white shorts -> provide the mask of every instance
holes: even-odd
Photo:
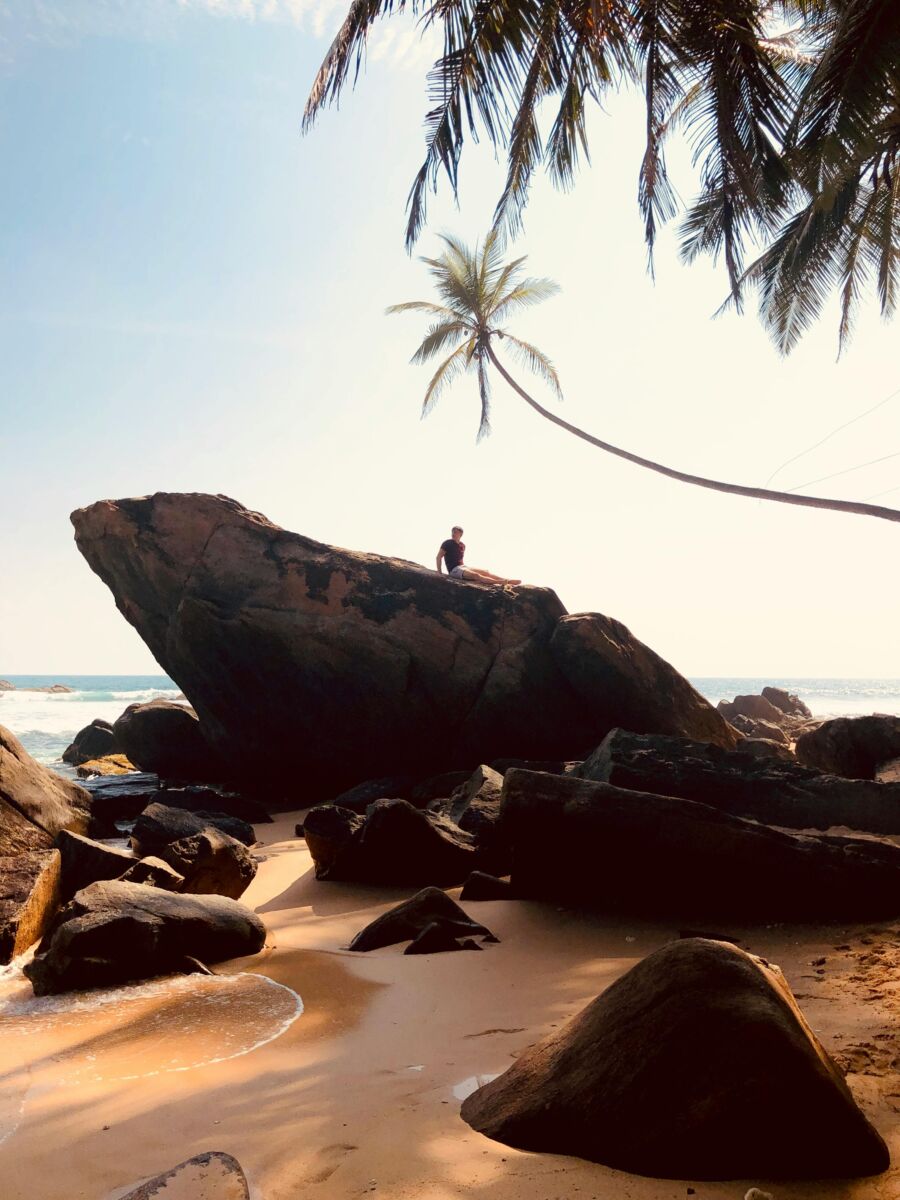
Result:
[[[459,579],[465,579],[466,575],[466,568],[460,565],[452,569],[449,573],[451,577]]]

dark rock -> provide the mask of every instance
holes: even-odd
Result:
[[[472,934],[490,935],[487,928],[471,919],[455,901],[439,888],[427,887],[379,917],[358,933],[348,947],[355,951],[369,951],[417,938],[427,928],[441,928],[451,939]]]
[[[36,762],[9,730],[0,725],[0,856],[7,857],[24,852],[51,848],[57,834],[65,828],[84,834],[91,831],[91,798],[84,789]]]
[[[756,757],[773,758],[790,763],[795,761],[793,752],[789,745],[762,738],[745,738],[739,745],[740,753],[751,754]]]
[[[113,985],[174,972],[186,955],[207,962],[217,962],[258,952],[265,940],[265,928],[257,914],[237,901],[221,896],[187,896],[120,880],[94,883],[81,891],[62,909],[44,937],[35,958],[24,969],[37,995]]]
[[[123,882],[130,882],[160,888],[167,891],[178,892],[182,891],[185,881],[183,876],[166,862],[156,856],[148,856],[134,862],[132,866],[120,877]]]
[[[619,788],[605,783],[512,770],[505,777],[501,820],[512,851],[512,886],[518,898],[541,898],[617,913],[643,914],[656,918],[679,915],[760,920],[806,920],[891,918],[900,913],[900,846],[875,839],[792,834],[734,816],[693,801]]]
[[[55,915],[60,901],[59,889],[60,857],[57,850],[21,851],[14,856],[0,856],[0,964],[6,964],[26,950],[41,937]]]
[[[272,818],[261,802],[249,796],[201,786],[188,786],[177,788],[168,787],[155,798],[166,806],[194,813],[210,812],[235,818],[247,824],[272,823]]]
[[[489,765],[492,769],[501,775],[505,775],[506,771],[513,768],[517,768],[556,774],[565,774],[569,763],[559,760],[533,760],[507,757],[493,760]]]
[[[129,851],[110,846],[70,831],[61,831],[56,840],[61,860],[60,883],[61,902],[67,902],[78,891],[94,882],[119,878],[135,864],[135,857]]]
[[[879,767],[900,755],[900,716],[874,715],[862,717],[840,718],[826,721],[810,732],[802,733],[797,739],[795,751],[799,761],[813,768],[851,779],[875,780]]]
[[[787,716],[802,718],[811,718],[812,714],[807,705],[795,695],[790,693],[783,689],[771,686],[767,686],[762,689],[762,696]]]
[[[369,780],[359,784],[335,797],[333,803],[337,806],[361,814],[365,812],[369,805],[379,799],[388,798],[410,799],[415,784],[410,776],[387,776],[379,779]]]
[[[668,734],[695,738],[731,748],[739,739],[730,725],[673,667],[640,641],[621,623],[598,613],[563,616],[552,635],[551,646],[556,661],[583,701],[597,734],[618,726],[640,732]],[[596,738],[578,741],[572,737],[566,757],[574,757],[582,748],[596,743]]]
[[[482,764],[475,771],[469,779],[452,793],[448,803],[448,815],[462,830],[473,835],[482,865],[487,870],[500,875],[508,871],[508,858],[500,827],[500,806],[503,778],[498,772]]]
[[[481,951],[482,947],[471,939],[457,940],[449,929],[439,922],[434,922],[421,931],[413,941],[404,950],[404,955],[416,955],[467,950]]]
[[[510,882],[487,873],[479,871],[474,871],[465,882],[460,895],[460,900],[481,901],[488,901],[514,899],[514,893]]]
[[[193,1157],[141,1184],[120,1198],[120,1200],[165,1200],[169,1197],[189,1197],[193,1200],[250,1200],[249,1185],[238,1161],[232,1155],[219,1151],[210,1151]]]
[[[900,786],[845,779],[822,773],[796,763],[723,750],[705,743],[613,730],[575,773],[580,777],[640,791],[694,800],[746,818],[795,829],[826,829],[832,826],[845,826],[862,831],[884,834],[900,834]]]
[[[211,827],[163,847],[158,856],[183,877],[182,892],[193,894],[216,894],[239,899],[256,875],[257,865],[244,844],[215,828]]]
[[[247,823],[224,814],[201,812],[194,813],[153,802],[145,808],[136,821],[131,836],[132,845],[138,856],[155,855],[163,857],[160,852],[165,846],[202,832],[209,826],[216,828],[247,845],[255,844],[256,839],[253,827]]]
[[[318,841],[310,835],[312,816],[320,811],[314,808],[307,816],[305,826],[307,844],[316,864],[316,876],[321,879],[374,883],[396,886],[453,886],[462,882],[478,864],[474,839],[445,818],[429,812],[421,812],[404,800],[379,800],[372,805],[364,822],[328,864],[317,858]]]
[[[519,1149],[578,1156],[633,1174],[680,1179],[791,1178],[848,1178],[878,1174],[890,1166],[887,1146],[856,1105],[840,1073],[810,1029],[778,968],[727,943],[697,940],[672,942],[641,961],[555,1034],[525,1051],[505,1073],[473,1093],[462,1104],[462,1117],[478,1132]]]
[[[721,700],[717,706],[718,711],[731,723],[740,715],[755,720],[765,720],[778,726],[784,722],[785,714],[763,695],[739,695],[732,701]]]
[[[197,781],[219,780],[223,775],[222,767],[204,738],[196,712],[188,706],[161,699],[129,705],[114,724],[114,734],[126,756],[140,771],[156,773],[166,779]]]
[[[341,550],[283,530],[224,496],[162,494],[98,503],[72,514],[78,548],[113,592],[119,609],[195,706],[206,738],[231,777],[293,796],[298,775],[321,795],[403,769],[418,777],[511,754],[533,759],[569,759],[635,712],[649,728],[700,736],[733,744],[734,734],[690,685],[616,623],[597,618],[611,639],[611,647],[586,653],[570,629],[555,637],[564,608],[550,589],[459,585],[430,570],[403,561]]]
[[[347,849],[364,825],[364,818],[360,815],[333,805],[316,806],[308,812],[302,827],[297,825],[298,837],[301,829],[314,864],[317,878],[329,878],[329,873],[334,867],[342,853]]]
[[[165,794],[160,785],[158,776],[153,773],[135,773],[124,776],[95,777],[83,782],[82,786],[91,798],[91,810],[95,819],[108,827],[117,821],[134,821],[147,806]]]
[[[121,753],[121,749],[114,734],[112,725],[108,722],[98,718],[82,729],[76,734],[72,742],[64,751],[62,757],[63,761],[73,766],[77,766],[89,760]]]
[[[414,786],[411,793],[410,800],[416,807],[423,808],[433,801],[448,798],[456,788],[465,782],[471,776],[471,770],[455,770],[431,776],[421,781]]]

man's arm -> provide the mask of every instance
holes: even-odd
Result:
[[[437,555],[436,562],[436,568],[439,574],[442,572],[442,565],[445,555],[445,551],[443,545],[439,550]]]

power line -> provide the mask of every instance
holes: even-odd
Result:
[[[900,451],[895,452],[843,470],[807,482],[787,490],[791,492],[796,492],[803,488],[811,486],[863,468],[872,465],[898,457],[900,457]]]
[[[813,445],[790,458],[783,463],[772,473],[766,481],[765,487],[769,486],[774,478],[787,466],[823,445],[838,433],[880,408],[891,400],[900,395],[900,387],[878,403],[834,429]],[[809,486],[805,484],[799,486]],[[788,489],[793,491],[798,489]]]
[[[874,494],[865,498],[866,501],[883,496],[888,495],[900,490],[900,485]]]

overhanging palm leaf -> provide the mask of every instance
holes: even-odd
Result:
[[[479,440],[490,432],[491,394],[489,367],[493,366],[510,387],[534,410],[559,427],[602,450],[670,478],[717,491],[796,505],[859,514],[900,522],[900,511],[887,507],[794,494],[727,483],[682,472],[607,443],[569,423],[537,402],[510,374],[494,352],[494,339],[506,346],[521,364],[544,381],[558,399],[562,397],[558,375],[551,361],[539,348],[512,335],[498,324],[505,313],[549,297],[559,289],[551,280],[522,277],[524,258],[503,264],[496,232],[492,231],[482,246],[470,250],[455,238],[443,237],[445,249],[441,257],[424,259],[440,294],[452,296],[452,317],[432,325],[412,358],[413,363],[426,363],[455,341],[461,342],[436,370],[425,393],[421,415],[427,416],[447,386],[463,372],[474,370],[477,376],[480,402]],[[389,307],[388,313],[419,311],[433,315],[436,306],[443,314],[448,310],[425,301],[414,301]],[[889,218],[893,220],[900,204],[895,203]]]

